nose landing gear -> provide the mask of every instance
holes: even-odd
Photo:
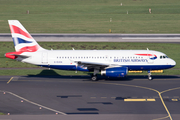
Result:
[[[151,73],[149,69],[148,72],[148,80],[152,80]]]

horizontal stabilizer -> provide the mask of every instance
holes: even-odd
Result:
[[[13,56],[21,57],[22,58],[27,58],[31,56],[23,55],[11,54]]]
[[[5,56],[6,57],[12,59],[16,59],[17,57],[26,58],[31,57],[26,55],[21,55],[22,52],[8,52],[10,53],[6,53]]]

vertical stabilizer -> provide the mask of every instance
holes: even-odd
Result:
[[[40,46],[35,40],[23,26],[18,20],[8,20],[8,21],[10,27],[11,33],[15,48],[16,52],[34,52],[38,50],[43,50],[42,46],[41,48]]]

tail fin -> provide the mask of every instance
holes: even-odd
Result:
[[[18,20],[8,20],[9,25],[10,27],[11,33],[13,40],[16,52],[34,52],[38,50],[43,49],[35,40],[23,26]]]

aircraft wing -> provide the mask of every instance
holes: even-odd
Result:
[[[103,69],[110,66],[120,66],[118,65],[114,65],[113,63],[113,65],[109,63],[100,63],[96,62],[82,61],[75,61],[75,64],[76,62],[79,66],[83,65],[83,66],[88,68],[89,69],[94,68],[99,69]]]

